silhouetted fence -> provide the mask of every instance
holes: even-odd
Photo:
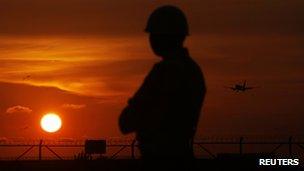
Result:
[[[260,149],[260,147],[264,145],[271,146],[270,148],[267,148],[266,153],[271,154],[275,154],[284,147],[287,147],[287,155],[292,156],[296,153],[293,152],[297,150],[297,154],[304,154],[304,143],[303,139],[298,139],[291,137],[284,139],[256,140],[249,139],[249,138],[240,137],[238,138],[208,138],[197,140],[193,143],[193,147],[196,153],[204,154],[196,156],[199,158],[203,156],[210,158],[216,158],[218,153],[219,152],[215,153],[216,150],[213,151],[211,146],[213,146],[213,149],[218,149],[218,146],[227,145],[239,148],[233,153],[241,155],[249,152],[244,148],[252,145],[258,145]],[[36,160],[55,159],[48,156],[43,156],[43,150],[45,150],[52,154],[59,160],[69,159],[88,160],[93,158],[88,157],[82,153],[69,158],[59,155],[53,148],[59,149],[78,148],[83,151],[84,145],[85,140],[78,140],[66,139],[64,140],[0,140],[0,150],[4,148],[26,148],[26,150],[19,154],[14,158],[10,158],[10,160],[14,160],[29,159]],[[107,154],[107,156],[98,156],[97,159],[107,158],[112,159],[116,158],[123,153],[129,157],[134,159],[138,157],[136,149],[138,145],[135,140],[131,139],[108,139],[106,145],[107,149],[115,148],[111,154]],[[38,154],[36,153],[38,157],[25,157],[33,149],[38,149]],[[258,153],[265,152],[265,150],[258,151],[260,150],[254,150],[253,153]],[[126,153],[126,149],[130,150]],[[220,153],[224,153],[221,150]]]

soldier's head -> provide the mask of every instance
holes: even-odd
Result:
[[[188,24],[185,16],[183,12],[179,8],[172,6],[167,5],[160,7],[153,11],[148,20],[147,25],[145,31],[150,34],[149,39],[151,47],[155,54],[162,57],[166,57],[168,53],[179,49],[183,47],[184,40],[189,33],[188,30]]]

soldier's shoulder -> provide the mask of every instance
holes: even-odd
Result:
[[[163,69],[168,70],[166,69],[173,70],[179,70],[183,68],[184,63],[178,60],[164,60],[162,61],[157,63],[156,66],[157,67],[161,69]]]

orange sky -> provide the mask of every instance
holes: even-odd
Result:
[[[0,120],[0,137],[65,137],[72,138],[121,136],[118,130],[117,118],[127,100],[141,83],[145,75],[158,59],[153,55],[148,43],[147,36],[143,31],[149,13],[155,8],[163,4],[174,4],[180,6],[185,12],[189,20],[190,28],[190,36],[185,43],[193,57],[203,69],[206,79],[208,90],[197,137],[208,135],[248,135],[252,134],[279,135],[301,134],[304,108],[302,104],[304,79],[303,58],[303,32],[304,4],[301,0],[289,2],[284,0],[262,1],[225,0],[187,1],[137,1],[69,0],[58,2],[49,0],[41,1],[27,0],[23,1],[11,0],[0,0]],[[63,127],[57,134],[51,135],[42,132],[39,127],[39,120],[42,114],[50,111],[59,112],[63,119]],[[236,94],[223,87],[241,82],[246,79],[249,84],[260,88],[241,94]],[[9,108],[18,109],[14,112],[7,112]]]

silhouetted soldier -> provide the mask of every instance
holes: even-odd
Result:
[[[162,58],[161,62],[155,64],[139,89],[129,101],[127,107],[123,110],[119,119],[120,128],[123,134],[135,132],[143,159],[157,159],[161,158],[176,159],[186,159],[193,158],[192,141],[196,128],[206,90],[203,75],[198,65],[190,57],[187,49],[183,47],[183,43],[188,33],[188,25],[185,16],[181,10],[172,6],[164,6],[155,10],[149,18],[145,31],[150,33],[149,41],[154,53]]]

